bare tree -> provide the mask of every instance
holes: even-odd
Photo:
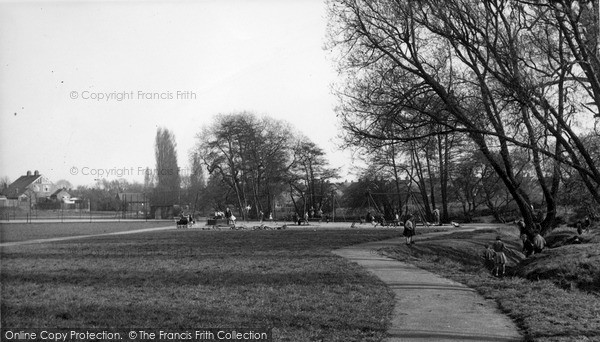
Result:
[[[303,136],[298,136],[292,149],[293,157],[293,162],[290,168],[290,177],[288,181],[290,186],[290,194],[296,206],[296,213],[311,212],[323,211],[324,202],[329,198],[328,194],[332,192],[330,180],[337,178],[337,170],[330,168],[325,157],[325,152],[307,137]],[[298,207],[298,203],[293,197],[295,193],[301,198],[302,208]]]
[[[249,205],[253,210],[253,215],[258,216],[260,211],[270,212],[273,207],[273,199],[279,195],[284,189],[286,184],[286,176],[291,164],[291,140],[292,134],[288,124],[267,117],[260,119],[251,113],[243,112],[217,116],[213,124],[205,128],[198,136],[197,154],[207,168],[209,175],[218,174],[218,178],[226,188],[234,194],[236,205],[241,216],[245,218],[248,213],[246,209]]]
[[[4,176],[0,177],[0,191],[4,191],[12,182],[8,176]]]
[[[73,187],[71,183],[68,180],[62,179],[57,181],[56,180],[55,184],[58,188],[63,189],[72,189]]]

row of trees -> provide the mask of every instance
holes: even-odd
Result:
[[[197,136],[197,147],[190,153],[193,167],[205,166],[209,174],[204,200],[213,208],[222,210],[231,205],[235,207],[241,218],[255,218],[272,213],[276,202],[282,204],[292,201],[296,213],[301,214],[311,211],[316,212],[329,210],[332,189],[330,181],[337,176],[336,171],[328,166],[324,151],[306,137],[296,133],[288,123],[268,117],[259,118],[252,113],[243,112],[216,116],[212,124],[206,127]]]
[[[324,151],[306,137],[296,134],[290,124],[267,117],[259,118],[249,112],[243,112],[216,116],[213,122],[197,134],[197,144],[188,156],[189,168],[181,169],[178,164],[177,150],[174,134],[167,129],[158,128],[155,143],[156,169],[146,171],[143,188],[154,205],[165,205],[176,204],[189,207],[190,211],[208,213],[215,211],[224,211],[229,206],[241,218],[258,218],[262,213],[266,217],[273,212],[276,202],[283,204],[293,202],[294,211],[301,215],[310,211],[316,213],[331,206],[331,180],[337,176],[336,171],[328,167]]]
[[[389,220],[394,217],[396,213],[403,214],[409,213],[422,215],[424,220],[433,221],[433,211],[438,209],[444,222],[453,220],[468,221],[479,215],[492,215],[497,222],[505,222],[517,218],[519,214],[514,201],[500,179],[479,151],[466,150],[466,146],[458,147],[440,164],[438,155],[425,147],[417,144],[412,147],[408,145],[401,148],[404,153],[397,152],[396,158],[385,159],[369,156],[369,167],[362,172],[359,181],[351,184],[344,192],[340,200],[342,206],[353,209],[369,207]],[[525,189],[537,214],[543,203],[543,197],[535,179],[531,177],[530,162],[526,158],[517,159],[517,176],[521,184]],[[560,191],[559,198],[566,198],[566,191]]]
[[[291,202],[296,213],[303,216],[305,212],[315,216],[321,211],[331,211],[333,186],[331,182],[337,175],[336,171],[328,166],[324,151],[306,137],[298,134],[288,123],[267,117],[259,118],[251,113],[244,112],[216,116],[212,124],[204,128],[197,136],[197,145],[189,154],[189,168],[179,167],[176,141],[173,132],[165,128],[158,128],[154,144],[156,165],[154,169],[146,168],[144,183],[130,182],[124,179],[112,180],[101,179],[93,186],[80,186],[74,189],[67,185],[71,194],[91,203],[91,210],[108,211],[125,210],[124,203],[117,198],[119,193],[143,193],[148,206],[176,209],[169,214],[177,215],[181,209],[208,214],[214,211],[224,211],[229,206],[241,218],[258,218],[262,213],[266,217],[274,211],[276,201],[284,206]]]
[[[340,52],[339,69],[345,78],[336,91],[341,101],[338,112],[345,128],[347,144],[374,152],[370,154],[390,163],[394,173],[397,160],[406,160],[419,180],[436,178],[440,184],[443,216],[447,213],[449,169],[452,161],[473,158],[468,152],[484,159],[488,169],[473,172],[483,178],[493,170],[530,229],[536,220],[526,179],[534,178],[545,203],[544,229],[550,227],[555,219],[560,184],[575,184],[593,199],[596,205],[600,203],[600,175],[596,125],[600,103],[599,0],[578,1],[510,0],[430,0],[408,1],[386,0],[331,0],[328,4],[330,19],[330,49]],[[429,172],[437,165],[437,177],[426,177],[418,172]],[[468,189],[470,179],[465,178],[463,188]],[[420,186],[424,202],[426,184]],[[464,191],[465,201],[470,191]]]

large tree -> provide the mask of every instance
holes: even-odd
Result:
[[[165,128],[158,128],[155,140],[155,147],[156,169],[152,171],[156,174],[156,186],[155,190],[158,196],[166,203],[174,204],[179,202],[181,181],[180,176],[180,171],[178,166],[175,136],[171,131]]]
[[[244,218],[249,214],[253,217],[257,217],[261,211],[267,213],[273,210],[273,199],[283,191],[288,170],[291,165],[291,143],[292,131],[286,123],[266,117],[258,119],[254,114],[247,112],[218,115],[210,126],[204,128],[198,136],[198,144],[195,152],[202,160],[213,180],[218,179],[224,187],[223,191],[231,192],[235,197],[233,204],[237,207],[239,215]],[[214,208],[222,210],[225,208]]]
[[[314,214],[319,212],[328,211],[333,204],[327,202],[333,190],[331,180],[337,177],[337,170],[330,168],[325,157],[325,152],[317,145],[308,138],[304,136],[298,136],[292,149],[293,156],[289,174],[288,181],[290,188],[290,195],[294,203],[296,212],[300,214],[306,212]],[[330,206],[325,208],[326,202]]]

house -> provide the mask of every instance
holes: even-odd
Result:
[[[72,204],[74,203],[71,198],[71,196],[67,191],[65,188],[60,188],[50,195],[50,200],[54,202],[58,202],[68,204]]]
[[[57,186],[53,184],[50,180],[43,176],[37,170],[32,173],[31,171],[27,171],[26,175],[21,176],[2,191],[2,195],[6,196],[6,200],[0,201],[0,205],[15,207],[21,207],[25,209],[35,208],[38,202],[44,202],[48,200],[53,193],[57,190]]]

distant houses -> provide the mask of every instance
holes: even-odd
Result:
[[[87,194],[91,197],[83,198],[73,197],[69,189],[60,187],[36,170],[27,172],[9,185],[0,189],[0,214],[7,211],[14,211],[29,212],[33,210],[84,210],[91,211],[93,204],[98,205],[97,201],[108,198],[111,202],[110,210],[122,212],[124,216],[133,214],[137,218],[170,218],[177,212],[174,202],[178,196],[178,192],[169,193],[145,192],[119,192],[115,194],[105,190],[92,191]],[[100,191],[100,197],[93,197],[94,194],[98,195]],[[103,211],[108,209],[93,209]]]
[[[75,208],[77,199],[71,197],[67,190],[60,188],[36,170],[33,172],[27,170],[26,174],[21,176],[6,188],[1,190],[0,199],[0,207],[7,207],[18,208],[26,210],[35,209],[46,209]]]

